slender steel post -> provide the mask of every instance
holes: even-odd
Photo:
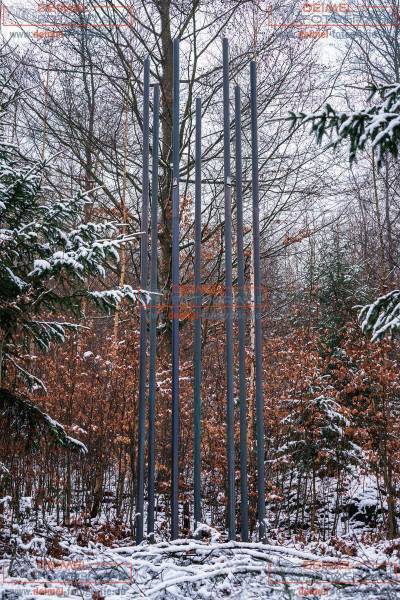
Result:
[[[223,93],[224,151],[224,212],[225,260],[225,313],[226,335],[226,382],[227,404],[227,492],[228,499],[227,512],[228,530],[229,540],[235,539],[235,467],[234,444],[234,405],[233,382],[233,329],[232,274],[232,230],[231,197],[230,134],[230,111],[229,88],[229,52],[228,39],[223,37]]]
[[[201,354],[201,304],[202,300],[201,287],[201,99],[196,97],[196,127],[195,150],[195,256],[194,269],[195,291],[195,311],[194,334],[194,514],[195,528],[201,521],[201,379],[202,375]]]
[[[147,339],[147,312],[145,307],[141,306],[140,313],[140,340],[139,363],[139,386],[138,409],[138,444],[137,467],[137,492],[136,513],[137,517],[136,530],[136,542],[140,543],[143,539],[144,495],[145,446],[146,387],[146,361]],[[142,208],[141,229],[142,233],[141,240],[141,266],[140,285],[143,290],[147,289],[148,279],[148,230],[149,196],[149,97],[150,75],[150,62],[148,58],[144,62],[143,122],[143,152],[142,175]]]
[[[150,292],[155,292],[151,299],[150,319],[149,366],[149,422],[148,445],[148,509],[147,530],[150,541],[154,541],[155,474],[155,407],[156,385],[156,360],[157,338],[157,310],[158,298],[157,293],[158,289],[157,282],[157,253],[158,231],[158,174],[159,152],[159,113],[160,91],[159,84],[155,84],[154,88],[153,103],[152,159],[151,209],[151,251],[150,274]]]
[[[257,100],[257,83],[256,64],[253,60],[250,65],[251,77],[251,129],[252,151],[252,209],[253,243],[254,294],[255,350],[255,384],[256,418],[257,459],[258,481],[258,510],[259,532],[261,540],[265,538],[265,470],[264,462],[265,458],[264,433],[264,407],[262,345],[262,303],[260,261],[260,236],[259,213],[259,180],[258,157]]]
[[[247,409],[245,356],[246,334],[245,330],[246,324],[244,261],[243,236],[243,199],[242,176],[242,151],[241,128],[241,97],[240,86],[235,86],[235,149],[237,224],[237,264],[238,286],[237,302],[238,324],[238,348],[239,382],[240,428],[240,464],[241,516],[240,520],[242,541],[247,542],[249,538],[248,527],[248,496],[247,463],[248,446],[247,439]]]
[[[172,462],[171,511],[171,539],[177,539],[179,531],[179,412],[180,408],[179,401],[179,307],[180,300],[179,277],[179,150],[180,141],[179,128],[179,39],[175,38],[173,42],[173,120],[172,143],[173,173],[172,200]]]

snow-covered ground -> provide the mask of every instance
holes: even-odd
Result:
[[[32,509],[32,497],[20,497],[18,519],[13,513],[9,498],[1,498],[0,543],[0,600],[47,597],[84,598],[114,598],[217,599],[226,597],[245,599],[272,598],[354,598],[358,600],[381,598],[400,598],[400,540],[384,541],[385,531],[377,499],[377,491],[372,481],[355,478],[345,502],[353,509],[347,518],[338,520],[335,537],[327,532],[333,532],[333,509],[321,508],[320,522],[326,521],[323,534],[313,534],[309,529],[292,534],[284,527],[274,528],[269,521],[267,544],[228,542],[223,531],[204,524],[187,538],[169,542],[165,539],[168,532],[164,515],[160,513],[157,520],[155,545],[145,542],[139,546],[133,545],[131,529],[111,512],[92,520],[72,519],[70,527],[60,525],[56,514],[43,518]],[[371,508],[376,522],[374,528],[366,518]]]
[[[400,540],[369,547],[360,544],[354,549],[355,556],[348,556],[348,547],[343,543],[343,551],[332,546],[321,544],[301,548],[300,544],[280,545],[216,541],[212,536],[206,540],[184,539],[175,541],[108,548],[97,543],[90,543],[85,547],[73,544],[71,540],[61,540],[60,545],[67,555],[56,559],[45,553],[31,552],[35,545],[40,548],[40,540],[33,539],[25,554],[18,554],[17,558],[0,561],[2,572],[0,590],[2,599],[44,597],[116,598],[217,599],[226,597],[245,599],[267,598],[271,599],[308,597],[321,598],[352,598],[357,599],[400,598],[400,582],[398,554]]]

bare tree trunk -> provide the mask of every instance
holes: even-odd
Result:
[[[377,182],[377,176],[374,155],[372,157],[372,167],[373,185],[375,208],[375,212],[377,220],[378,232],[380,250],[381,264],[383,269],[385,265],[385,249],[383,233],[382,220],[381,211],[379,203],[379,196]]]
[[[389,166],[386,160],[385,165],[384,179],[385,193],[385,217],[386,233],[387,255],[387,259],[389,270],[389,278],[391,285],[394,285],[394,280],[395,270],[396,266],[394,256],[395,255],[391,216],[390,211],[389,176]]]
[[[172,87],[173,65],[172,38],[170,26],[170,1],[166,0],[159,4],[159,8],[161,21],[162,67],[161,82],[161,96],[162,108],[160,116],[162,134],[161,139],[161,151],[160,162],[164,165],[161,186],[160,196],[162,227],[160,235],[161,252],[160,271],[163,285],[167,284],[170,276],[172,237],[171,231],[172,217],[171,194],[171,170],[170,166],[171,154],[172,130],[172,108],[173,96]]]
[[[129,80],[128,78],[127,91],[127,97],[125,101],[124,112],[124,127],[123,174],[121,200],[120,209],[122,221],[121,233],[125,233],[128,217],[126,203],[127,175],[128,140],[129,120]],[[119,269],[119,286],[121,287],[125,284],[126,266],[126,249],[125,244],[122,244],[119,252],[120,256]],[[120,306],[118,306],[115,312],[114,321],[114,331],[113,336],[116,343],[118,340],[119,320],[120,314]]]

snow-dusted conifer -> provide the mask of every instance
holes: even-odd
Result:
[[[350,162],[354,161],[360,151],[364,150],[368,142],[371,143],[378,166],[380,166],[384,157],[389,154],[397,159],[400,140],[400,83],[394,83],[386,86],[370,86],[366,89],[370,92],[369,101],[378,95],[380,100],[368,107],[353,111],[343,112],[337,110],[327,103],[323,109],[312,114],[290,112],[289,118],[292,123],[292,127],[309,123],[318,143],[322,143],[329,134],[333,139],[329,145],[335,148],[345,140],[350,142],[349,154]]]
[[[349,112],[340,112],[334,109],[330,104],[326,104],[323,110],[311,114],[290,112],[289,118],[292,123],[292,127],[309,123],[318,143],[322,143],[328,134],[333,138],[329,146],[336,148],[347,139],[350,143],[349,155],[350,163],[354,161],[359,153],[365,149],[368,143],[371,144],[378,167],[381,165],[385,156],[398,157],[400,141],[400,82],[384,86],[371,86],[367,89],[371,92],[369,100],[379,95],[381,100],[367,108]],[[371,334],[373,340],[382,339],[385,335],[394,333],[400,330],[400,290],[395,290],[378,298],[372,303],[361,308],[359,315],[362,329],[365,333]]]
[[[43,184],[45,170],[52,165],[30,161],[17,147],[6,143],[1,125],[6,121],[7,108],[14,98],[9,96],[0,107],[0,375],[3,388],[8,365],[12,367],[30,384],[43,385],[24,365],[21,359],[21,345],[47,351],[52,342],[64,342],[67,330],[77,330],[84,303],[91,302],[106,312],[113,311],[125,298],[131,301],[146,300],[146,294],[140,294],[129,285],[113,289],[109,288],[110,274],[118,261],[120,245],[132,241],[132,236],[120,236],[118,224],[100,219],[89,222],[85,220],[85,208],[89,198],[81,192],[68,199],[61,199]],[[29,419],[39,419],[42,426],[51,426],[50,420],[26,404],[24,412],[20,407],[25,398],[21,395],[20,402],[14,402],[19,414],[29,415]],[[55,437],[65,445],[70,445],[56,425],[51,427]],[[9,405],[10,396],[3,389],[1,402]]]

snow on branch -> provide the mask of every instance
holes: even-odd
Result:
[[[383,582],[390,588],[391,583],[381,572],[373,573],[373,566],[347,556],[345,560],[338,557],[318,555],[284,546],[260,543],[228,542],[224,543],[189,540],[175,540],[170,543],[162,542],[155,544],[144,543],[137,546],[115,548],[106,552],[104,558],[118,565],[124,564],[134,566],[136,575],[132,590],[132,598],[145,596],[151,598],[205,598],[230,596],[240,598],[246,589],[246,597],[259,598],[263,597],[282,598],[282,592],[287,591],[289,597],[295,596],[307,582],[327,586],[332,591],[336,586],[346,590],[349,597],[361,588],[366,578],[371,588],[378,589]]]
[[[138,290],[134,289],[129,285],[126,284],[115,289],[112,289],[100,291],[89,292],[88,296],[97,304],[102,308],[106,310],[109,309],[113,310],[126,299],[132,302],[140,301],[143,305],[147,305],[150,301],[150,293],[144,290]]]
[[[400,329],[400,290],[394,290],[387,294],[378,298],[372,303],[361,308],[359,315],[359,319],[361,326],[363,332],[371,335],[373,341],[382,339],[385,335],[394,333]]]
[[[400,140],[400,82],[385,86],[370,86],[366,89],[370,92],[369,101],[378,94],[381,100],[368,108],[349,112],[338,112],[328,102],[322,110],[316,113],[290,112],[289,117],[293,127],[301,125],[311,124],[311,131],[315,135],[317,143],[321,144],[325,137],[330,135],[332,140],[327,146],[335,148],[345,140],[350,141],[349,158],[351,163],[355,160],[358,153],[366,147],[367,142],[371,142],[378,167],[386,155],[390,155],[397,159]]]
[[[81,442],[72,437],[68,436],[63,426],[48,415],[24,396],[0,387],[0,405],[3,415],[12,417],[19,435],[24,435],[27,437],[35,436],[36,439],[40,439],[42,435],[47,434],[55,444],[63,447],[83,453],[87,453],[87,447]]]

